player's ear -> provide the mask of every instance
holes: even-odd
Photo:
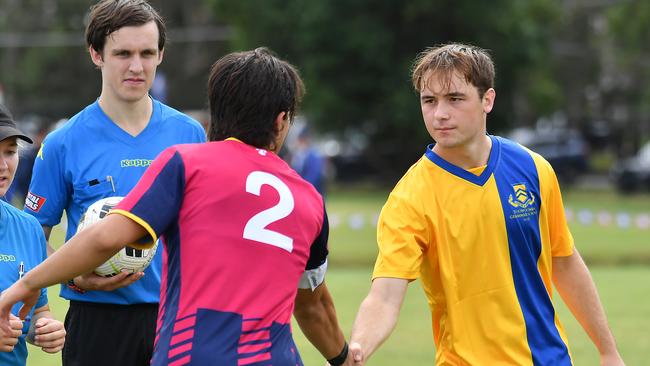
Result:
[[[157,65],[160,65],[161,61],[162,62],[164,54],[164,48],[161,50],[159,50]]]
[[[291,122],[290,114],[285,111],[278,113],[274,122],[276,134],[275,139],[268,148],[268,150],[278,153],[284,142],[288,133]]]
[[[101,68],[103,65],[103,57],[102,53],[97,51],[91,46],[89,46],[89,53],[91,57],[92,62],[98,67],[96,68]]]
[[[290,123],[290,116],[288,112],[284,111],[281,111],[276,117],[275,122],[276,130],[279,132],[283,131],[284,128],[288,128]]]
[[[489,88],[484,94],[482,100],[483,107],[484,111],[486,114],[490,113],[493,108],[495,99],[496,97],[496,93],[494,89],[493,88]]]

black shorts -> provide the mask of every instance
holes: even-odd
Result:
[[[152,355],[156,328],[158,304],[145,304],[123,305],[70,301],[70,305],[65,319],[66,339],[62,354],[63,366],[149,366]]]

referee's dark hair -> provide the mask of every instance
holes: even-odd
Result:
[[[281,112],[286,112],[289,119],[294,118],[305,91],[304,85],[296,69],[289,63],[276,57],[266,48],[258,48],[250,51],[231,53],[221,58],[212,66],[208,84],[208,96],[210,119],[208,136],[210,141],[217,141],[232,137],[236,138],[247,144],[260,148],[274,150],[276,138],[279,132],[274,121]]]
[[[153,21],[156,23],[159,32],[158,49],[160,52],[164,49],[166,38],[166,30],[164,22],[162,18],[156,10],[145,0],[101,0],[90,8],[88,16],[88,21],[85,33],[86,43],[88,47],[92,47],[97,53],[102,53],[105,45],[106,39],[109,35],[123,27],[128,26],[141,26]]]

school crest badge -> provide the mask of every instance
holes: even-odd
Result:
[[[535,197],[530,194],[527,190],[525,183],[518,183],[512,185],[514,193],[514,197],[510,193],[508,201],[510,205],[516,208],[527,208],[535,203]]]

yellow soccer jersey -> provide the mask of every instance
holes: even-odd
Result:
[[[379,253],[372,278],[385,277],[421,280],[431,309],[437,365],[572,365],[566,336],[552,305],[552,257],[573,254],[573,239],[567,227],[559,186],[552,168],[542,157],[506,139],[491,136],[492,147],[488,164],[479,176],[446,162],[428,148],[424,156],[410,168],[391,193],[380,215],[378,226]]]

